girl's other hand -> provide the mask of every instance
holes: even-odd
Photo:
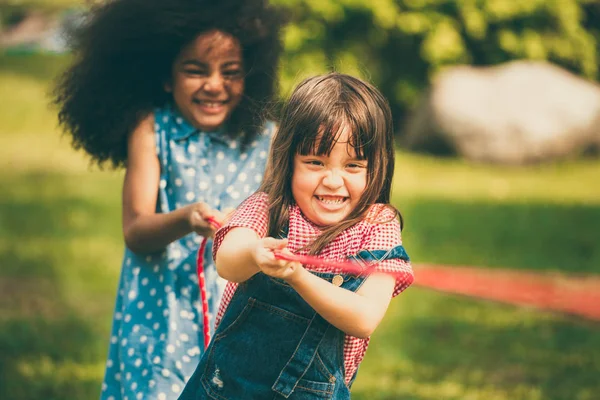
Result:
[[[217,222],[222,225],[229,215],[217,210],[210,208],[205,202],[199,202],[194,204],[188,205],[189,209],[187,215],[191,231],[195,232],[204,237],[212,237],[217,230],[208,221],[209,218],[213,218]]]
[[[267,237],[259,240],[253,254],[254,259],[257,265],[263,273],[272,277],[287,280],[292,278],[302,267],[301,263],[281,260],[276,259],[273,251],[278,250],[284,253],[291,254],[286,247],[288,242],[287,239],[275,239],[271,237]]]

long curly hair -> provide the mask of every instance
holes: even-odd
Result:
[[[111,0],[101,5],[93,7],[80,27],[73,31],[71,38],[74,59],[70,67],[55,81],[52,103],[58,107],[59,124],[72,138],[72,145],[77,149],[83,148],[98,165],[102,166],[108,161],[115,167],[125,166],[127,157],[127,141],[130,134],[141,120],[149,115],[155,108],[164,106],[173,100],[171,95],[165,92],[164,85],[171,77],[172,64],[182,48],[204,32],[218,30],[230,34],[240,42],[246,74],[244,96],[228,121],[228,135],[237,136],[243,131],[242,146],[252,141],[263,125],[267,116],[265,112],[273,102],[277,92],[277,69],[282,48],[280,33],[288,18],[283,9],[274,7],[264,0]]]

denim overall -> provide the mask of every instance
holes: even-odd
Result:
[[[239,285],[225,313],[209,346],[179,399],[184,400],[210,399],[227,400],[260,399],[270,400],[281,399],[299,400],[316,399],[350,399],[350,387],[345,383],[344,370],[344,346],[345,334],[324,319],[290,286],[282,280],[270,277],[262,273],[258,273],[247,281]],[[354,292],[359,289],[366,277],[311,272],[324,279],[339,284],[342,278],[341,287]],[[363,252],[354,258],[373,259],[376,252]],[[384,257],[398,256],[398,251],[383,251]]]

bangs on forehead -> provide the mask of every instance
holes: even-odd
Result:
[[[297,147],[297,154],[302,155],[314,155],[321,156],[330,154],[340,135],[344,127],[348,127],[350,134],[348,145],[353,148],[358,159],[368,159],[371,154],[371,150],[368,145],[371,141],[366,134],[365,127],[360,126],[355,119],[344,116],[339,118],[329,118],[325,121],[318,123],[315,121],[306,121],[308,126],[303,130],[302,139]]]

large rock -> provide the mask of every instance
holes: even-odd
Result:
[[[403,140],[404,145],[413,149],[431,148],[434,144],[445,143],[461,155],[469,159],[483,162],[517,164],[550,160],[580,153],[587,150],[600,148],[600,87],[549,63],[518,61],[493,67],[479,67],[461,66],[451,68],[438,75],[419,106],[409,118]]]

